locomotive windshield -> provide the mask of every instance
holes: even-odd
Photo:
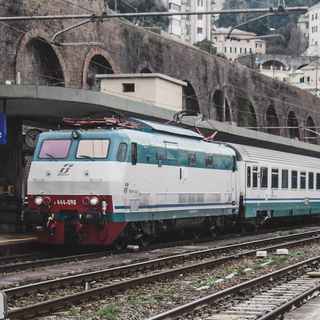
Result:
[[[40,152],[39,154],[39,158],[44,159],[62,159],[67,158],[70,148],[71,144],[71,140],[44,140],[41,146]]]
[[[106,139],[104,140],[93,140],[89,139],[87,140],[80,140],[78,146],[77,152],[76,154],[76,158],[106,158],[108,154],[109,147],[110,141]]]

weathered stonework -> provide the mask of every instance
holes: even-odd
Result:
[[[194,47],[169,39],[117,19],[111,19],[104,22],[91,22],[61,34],[54,40],[63,43],[92,42],[102,43],[100,46],[60,46],[49,43],[54,34],[77,23],[81,20],[58,20],[10,22],[0,26],[5,36],[0,45],[0,51],[5,60],[0,71],[0,82],[7,80],[16,82],[19,74],[21,84],[45,84],[88,89],[87,81],[98,68],[89,68],[95,57],[101,56],[110,72],[117,73],[158,72],[188,82],[189,86],[185,93],[189,100],[184,106],[209,115],[213,119],[223,119],[221,106],[214,102],[213,98],[217,90],[222,91],[231,113],[224,115],[226,119],[243,126],[255,125],[262,127],[268,125],[267,111],[270,106],[274,108],[280,127],[286,127],[290,110],[296,115],[298,126],[304,125],[310,116],[316,126],[319,122],[319,115],[315,112],[320,104],[318,98],[300,89],[274,80],[240,66],[203,52]],[[33,0],[22,0],[18,1],[10,1],[8,6],[1,8],[1,16],[19,15],[100,14],[102,2],[86,0],[78,1],[74,4],[58,0],[53,0],[45,3]],[[280,135],[291,136],[287,129],[280,129]],[[91,89],[98,90],[97,86],[91,85]],[[50,62],[54,63],[51,69]],[[39,70],[43,71],[41,76]]]
[[[47,20],[10,22],[0,23],[0,30],[2,37],[0,44],[0,53],[2,60],[0,71],[0,84],[8,80],[13,83],[46,85],[98,90],[99,86],[94,82],[96,72],[113,73],[135,73],[146,72],[161,73],[188,83],[184,91],[183,105],[185,109],[202,112],[215,120],[233,122],[240,126],[256,127],[260,130],[302,140],[307,133],[303,130],[285,128],[289,125],[302,127],[307,123],[319,126],[320,120],[319,108],[320,100],[311,94],[295,87],[272,79],[246,68],[201,51],[195,47],[183,44],[148,31],[121,20],[112,18],[103,22],[91,22],[61,34],[55,40],[55,44],[51,43],[53,36],[60,31],[77,24],[81,20]],[[0,232],[9,232],[20,231],[21,192],[23,175],[21,133],[21,119],[13,118],[8,120],[8,146],[0,146],[0,186],[14,185],[15,189],[15,197],[0,196]],[[79,0],[73,2],[58,0],[43,1],[35,0],[1,0],[0,16],[21,16],[81,14],[100,14],[103,1]],[[63,43],[78,43],[95,42],[102,45],[64,46]],[[277,129],[265,129],[264,126],[282,127]],[[312,141],[317,143],[316,135]]]

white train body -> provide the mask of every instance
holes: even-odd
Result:
[[[123,128],[119,129],[99,129],[50,132],[41,134],[37,145],[28,180],[29,208],[26,217],[33,225],[39,239],[43,243],[72,244],[95,244],[104,245],[115,243],[119,246],[126,241],[136,241],[140,239],[144,243],[164,232],[191,229],[197,234],[202,230],[207,230],[214,234],[219,230],[237,225],[257,227],[269,218],[303,216],[308,215],[315,217],[320,211],[320,161],[315,158],[232,144],[205,142],[199,134],[180,128],[162,125],[146,121],[140,121],[141,130]],[[282,184],[285,174],[284,170],[288,170],[288,184]],[[313,188],[311,180],[313,175]]]

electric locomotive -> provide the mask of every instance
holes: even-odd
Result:
[[[236,180],[237,169],[236,152],[226,144],[206,142],[201,134],[174,126],[139,120],[124,122],[104,119],[100,120],[69,121],[83,126],[79,129],[46,132],[39,135],[28,179],[28,195],[29,209],[25,214],[25,220],[31,223],[40,242],[45,244],[96,245],[107,245],[114,244],[119,249],[127,243],[139,243],[145,246],[152,239],[165,232],[191,230],[197,238],[202,230],[206,230],[214,235],[222,226],[235,224],[238,218],[239,202]]]
[[[198,238],[203,230],[214,235],[225,228],[240,227],[244,230],[250,228],[258,228],[268,220],[272,221],[297,219],[301,221],[320,218],[320,159],[296,154],[249,146],[208,141],[201,134],[179,127],[142,120],[126,121],[105,118],[101,119],[67,120],[81,126],[77,129],[47,132],[39,135],[28,179],[29,210],[25,212],[25,220],[31,223],[40,242],[45,244],[96,245],[115,245],[119,250],[127,243],[138,243],[146,246],[153,238],[170,231],[179,232],[190,230]]]

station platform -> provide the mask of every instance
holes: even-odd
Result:
[[[3,256],[10,253],[12,254],[16,253],[20,253],[27,249],[38,248],[39,244],[37,237],[32,233],[24,233],[22,234],[0,234],[0,256]]]
[[[13,243],[19,241],[33,241],[37,240],[37,237],[32,233],[24,233],[22,234],[0,234],[0,244]]]

